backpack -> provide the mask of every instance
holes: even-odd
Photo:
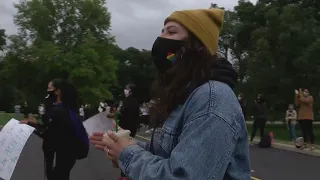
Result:
[[[271,139],[270,135],[264,135],[261,139],[261,140],[258,145],[260,148],[270,148],[271,146]]]
[[[74,145],[75,143],[75,150],[76,156],[78,160],[83,159],[87,157],[89,152],[89,138],[87,133],[84,127],[82,121],[81,123],[80,119],[76,113],[70,109],[69,112],[70,119],[71,121],[71,125],[74,130],[75,138]]]

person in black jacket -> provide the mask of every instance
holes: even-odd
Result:
[[[133,84],[128,84],[125,89],[124,92],[126,98],[124,100],[120,110],[119,122],[119,126],[124,129],[130,130],[131,132],[130,136],[133,137],[135,136],[137,131],[139,120],[140,110],[139,101],[136,99],[135,94],[136,86]]]
[[[260,138],[263,138],[264,134],[265,125],[267,120],[267,105],[264,98],[262,94],[259,94],[256,101],[255,100],[254,109],[254,120],[252,129],[251,140],[250,138],[251,145],[257,130],[260,129]]]
[[[70,172],[79,156],[79,152],[83,152],[83,150],[79,148],[78,142],[83,142],[83,144],[89,148],[89,144],[88,137],[82,124],[77,114],[78,109],[76,105],[77,96],[75,88],[70,84],[63,80],[59,79],[53,79],[48,85],[47,91],[48,95],[46,98],[45,105],[46,112],[43,117],[43,125],[36,124],[36,122],[20,122],[23,123],[27,123],[37,129],[37,131],[41,131],[40,135],[43,139],[43,149],[45,160],[45,167],[46,175],[48,180],[69,180]],[[55,156],[55,163],[53,162]]]
[[[139,102],[136,98],[135,95],[136,85],[132,84],[128,84],[125,89],[124,92],[126,98],[124,100],[120,110],[119,122],[119,126],[123,129],[125,129],[130,130],[131,134],[129,135],[134,138],[137,132],[140,115],[140,107]],[[125,175],[122,171],[120,179],[124,177],[125,177]]]
[[[245,99],[243,94],[241,92],[238,96],[238,100],[240,105],[245,119],[246,119],[246,111],[247,103]]]

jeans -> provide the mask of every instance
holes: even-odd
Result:
[[[292,141],[295,141],[296,139],[296,133],[295,126],[296,126],[294,122],[292,120],[288,120],[287,122],[287,126],[289,135],[289,139]]]

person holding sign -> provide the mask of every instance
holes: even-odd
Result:
[[[78,110],[77,105],[77,96],[76,89],[71,84],[64,80],[59,79],[55,79],[48,83],[48,98],[52,100],[53,106],[47,112],[49,121],[46,129],[43,135],[43,146],[46,163],[46,173],[48,180],[69,180],[70,172],[74,165],[77,159],[82,159],[87,156],[89,148],[89,138],[77,113]],[[36,127],[36,124],[27,121],[22,121],[22,123],[28,123],[28,124]],[[55,164],[53,161],[53,154],[55,157]]]
[[[249,180],[251,175],[249,156],[248,135],[245,122],[241,108],[233,89],[237,81],[237,75],[231,64],[225,59],[218,57],[217,51],[220,31],[222,27],[224,14],[223,9],[208,9],[186,10],[174,12],[165,20],[161,35],[157,38],[152,47],[152,57],[158,72],[157,85],[154,99],[159,99],[154,108],[150,113],[151,121],[156,127],[153,133],[150,144],[131,140],[126,131],[122,133],[110,131],[106,134],[98,132],[89,137],[96,147],[104,151],[107,157],[113,162],[117,162],[119,167],[130,180],[171,180],[182,179],[186,180],[209,179],[220,180],[224,179],[241,180]]]

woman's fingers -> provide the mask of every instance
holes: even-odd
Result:
[[[92,141],[102,141],[103,137],[95,136],[91,136],[88,138]]]
[[[108,131],[107,133],[109,137],[110,138],[114,141],[116,142],[118,140],[118,136],[112,131]]]
[[[101,141],[91,141],[92,144],[96,146],[98,146],[105,147],[106,145]]]
[[[104,133],[102,132],[94,132],[92,135],[92,136],[103,137]]]
[[[107,148],[109,147],[104,147],[104,150],[106,155],[110,160],[115,161],[117,160],[115,159],[113,153],[111,152],[113,151]]]
[[[95,148],[103,151],[105,147],[106,146],[96,145],[95,144]]]

